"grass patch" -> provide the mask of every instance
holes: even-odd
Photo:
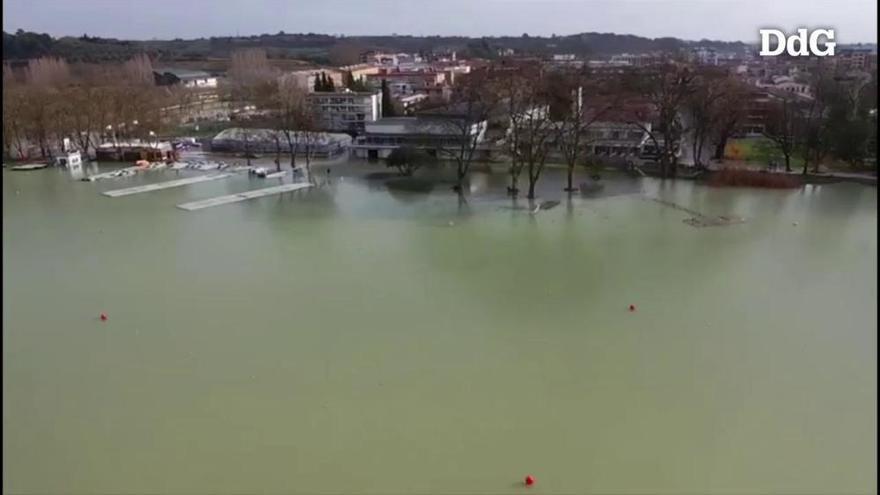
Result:
[[[751,137],[747,138],[730,139],[725,147],[724,158],[728,160],[733,160],[753,163],[762,165],[766,165],[772,160],[776,161],[780,166],[784,166],[784,157],[775,144],[770,140],[764,137]],[[803,166],[803,160],[796,156],[792,156],[790,160],[790,167],[795,168]]]

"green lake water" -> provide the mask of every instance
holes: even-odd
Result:
[[[564,199],[559,172],[548,171],[539,195],[563,203],[533,216],[504,199],[504,175],[475,175],[471,198],[464,206],[443,186],[428,194],[390,193],[379,181],[363,179],[366,164],[335,165],[330,183],[319,188],[192,212],[176,209],[175,204],[277,184],[244,176],[119,198],[104,197],[100,191],[178,178],[172,170],[92,183],[73,181],[62,169],[3,173],[3,489],[22,494],[459,493],[876,494],[877,430],[877,188],[847,184],[812,186],[793,191],[709,188],[688,181],[610,178],[602,197]],[[745,216],[745,224],[699,228],[684,223],[688,213],[654,201],[654,197],[709,215]],[[538,481],[528,489],[520,481],[529,473]]]

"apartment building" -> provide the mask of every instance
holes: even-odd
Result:
[[[354,134],[363,132],[367,123],[376,121],[382,117],[382,92],[355,92],[348,90],[333,92],[315,92],[308,95],[309,100],[323,130],[338,132],[345,132]]]

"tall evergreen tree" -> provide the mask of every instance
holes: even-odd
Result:
[[[349,69],[343,73],[342,80],[343,84],[346,88],[355,91],[355,81],[352,73]]]
[[[327,75],[326,80],[326,84],[325,91],[331,92],[335,91],[335,85],[332,77]]]
[[[313,88],[315,92],[319,92],[323,90],[322,86],[321,75],[319,74],[315,74],[314,86]]]
[[[383,78],[381,85],[382,109],[382,117],[392,117],[396,116],[396,112],[393,104],[391,96],[390,91],[387,85],[387,81]]]

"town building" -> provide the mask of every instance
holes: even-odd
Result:
[[[698,65],[719,65],[719,59],[717,51],[712,48],[699,46],[701,47],[696,47],[691,50],[691,59]]]
[[[442,93],[442,87],[446,85],[447,77],[446,73],[432,70],[413,71],[391,70],[383,70],[378,73],[366,75],[366,81],[369,86],[376,89],[380,89],[383,79],[389,89],[391,96],[396,98],[417,93],[424,93],[430,95]]]
[[[333,81],[335,87],[339,88],[343,88],[343,72],[337,69],[321,68],[313,68],[311,69],[304,69],[287,72],[281,76],[281,79],[288,82],[292,82],[298,87],[306,91],[310,92],[314,91],[315,83],[322,73],[327,77]]]
[[[122,141],[116,140],[98,145],[96,149],[96,161],[103,161],[128,162],[135,162],[140,160],[155,161],[168,161],[176,159],[176,155],[172,145],[168,142],[151,142],[135,139],[128,141]]]
[[[284,153],[291,153],[291,147],[287,140],[287,136],[283,132],[271,129],[237,128],[228,128],[217,134],[211,141],[210,145],[212,151],[273,153],[279,150]],[[346,152],[352,140],[350,135],[339,133],[308,132],[296,131],[290,133],[294,151],[299,155],[307,155],[311,157],[325,158],[338,156]]]
[[[160,86],[181,85],[188,88],[216,88],[218,84],[217,78],[204,71],[200,71],[170,68],[157,69],[153,72],[155,83]]]
[[[846,71],[866,71],[871,70],[876,67],[877,59],[876,51],[866,48],[846,48],[839,51],[834,57],[834,62],[838,69]]]
[[[592,122],[587,131],[587,150],[590,155],[601,157],[638,157],[643,155],[648,144],[651,124],[647,122],[638,125],[624,120],[608,119],[602,121]]]
[[[766,128],[766,124],[774,97],[769,91],[757,88],[754,88],[750,93],[746,106],[745,117],[737,130],[739,134],[750,136],[758,136],[763,134]]]
[[[461,144],[463,139],[472,140],[478,144],[484,142],[487,125],[486,121],[469,123],[454,116],[444,117],[432,115],[427,116],[391,117],[367,123],[364,134],[356,139],[352,147],[355,157],[373,159],[385,158],[396,148],[405,146],[423,150],[433,156],[441,155],[444,151],[457,149]]]
[[[759,88],[763,88],[776,91],[795,94],[807,98],[812,98],[811,85],[795,81],[791,76],[775,76],[767,80],[759,80],[756,84]]]
[[[382,117],[382,92],[354,92],[346,89],[341,91],[331,92],[313,92],[308,95],[308,100],[318,119],[320,127],[324,130],[337,132],[360,133],[364,131],[367,123],[374,122]]]
[[[381,68],[370,64],[364,63],[340,67],[340,72],[350,72],[354,80],[364,80],[367,76],[380,73]]]
[[[428,95],[424,93],[417,93],[410,95],[401,97],[397,100],[406,114],[411,114],[419,105],[423,103],[429,99]]]

